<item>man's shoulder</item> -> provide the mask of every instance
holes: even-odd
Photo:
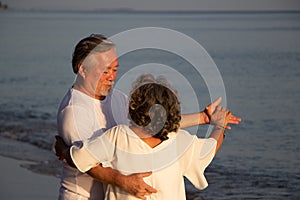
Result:
[[[58,110],[58,114],[62,112],[68,112],[73,111],[71,112],[78,111],[76,112],[82,111],[81,113],[87,110],[92,104],[90,99],[81,94],[77,91],[71,88],[68,91],[64,97],[61,102]]]
[[[64,104],[65,106],[69,105],[82,105],[87,104],[89,105],[93,99],[85,94],[79,91],[72,88],[68,90],[68,91],[62,100],[61,103],[62,107]]]
[[[128,97],[124,92],[118,89],[116,89],[114,88],[111,93],[111,96],[116,97],[123,98],[127,99]]]
[[[110,94],[109,100],[107,101],[109,101],[115,106],[112,109],[115,111],[119,112],[120,108],[121,109],[127,110],[128,106],[128,96],[123,92],[117,89],[113,89],[113,90]]]

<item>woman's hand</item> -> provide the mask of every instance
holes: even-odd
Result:
[[[204,111],[202,112],[204,116],[203,118],[204,122],[204,124],[212,124],[211,119],[213,114],[220,103],[221,103],[222,99],[220,96],[217,100],[207,106],[206,107]],[[228,124],[239,124],[239,123],[241,120],[242,119],[231,114],[228,120],[227,124],[223,127],[226,127],[224,128],[230,130],[231,128],[231,127],[227,125]]]
[[[224,107],[218,106],[216,106],[215,111],[212,113],[210,123],[215,126],[220,127],[225,129],[230,120],[232,116],[232,113]]]

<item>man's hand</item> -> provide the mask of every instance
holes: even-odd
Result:
[[[150,195],[157,192],[158,191],[148,185],[144,182],[143,178],[149,176],[153,173],[149,172],[143,173],[139,173],[128,175],[124,175],[120,173],[120,172],[109,167],[103,167],[101,164],[97,166],[90,169],[87,173],[97,180],[99,181],[107,184],[111,184],[123,189],[123,190],[136,197],[145,200],[147,195]]]
[[[143,178],[146,177],[150,176],[152,173],[153,172],[146,172],[144,173],[140,173],[132,174],[127,176],[121,181],[120,186],[122,188],[129,193],[141,199],[146,200],[146,196],[150,195],[157,192],[157,190],[153,188],[144,182]]]
[[[57,156],[59,160],[63,160],[67,159],[65,157],[65,153],[69,148],[62,138],[60,136],[56,135],[55,137],[56,139],[55,146],[55,150],[56,156]]]
[[[217,100],[210,104],[211,105],[206,106],[205,110],[203,112],[204,115],[203,119],[205,123],[206,124],[210,124],[211,122],[211,117],[214,112],[215,111],[217,106],[221,103],[222,99],[220,96]],[[233,115],[231,115],[229,119],[228,124],[239,124],[239,123],[241,120],[242,119]],[[230,130],[232,128],[228,125],[226,125],[226,129]]]
[[[64,141],[60,136],[55,136],[56,140],[55,147],[56,157],[57,155],[58,159],[63,161],[67,163],[72,167],[76,168],[76,167],[72,160],[70,153],[70,148]]]

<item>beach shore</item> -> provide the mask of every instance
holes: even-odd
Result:
[[[53,176],[41,175],[30,171],[20,166],[24,164],[28,164],[31,162],[17,160],[10,158],[0,156],[1,166],[0,164],[1,182],[1,186],[0,199],[4,199],[17,200],[21,199],[26,200],[39,200],[41,199],[46,200],[50,200],[57,199],[58,195],[59,183],[59,179]]]
[[[17,200],[21,199],[26,200],[50,200],[57,199],[58,195],[60,178],[58,178],[59,172],[54,170],[60,170],[59,164],[53,152],[48,150],[42,149],[30,144],[14,140],[4,137],[0,137],[0,174],[1,176],[0,199],[7,200]]]

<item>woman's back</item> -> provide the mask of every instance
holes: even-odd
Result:
[[[152,148],[144,141],[129,127],[124,125],[120,125],[113,128],[105,133],[102,138],[108,146],[104,149],[109,149],[106,153],[106,162],[101,163],[107,167],[111,167],[118,170],[122,173],[127,175],[139,172],[143,172],[152,171],[152,175],[148,177],[144,178],[145,182],[158,190],[158,192],[151,195],[148,199],[176,199],[180,200],[185,199],[185,192],[183,176],[193,174],[191,178],[192,182],[196,181],[195,185],[201,188],[206,187],[207,183],[203,175],[204,170],[214,156],[215,144],[214,146],[215,139],[207,144],[214,148],[210,148],[204,152],[202,152],[203,156],[200,156],[201,152],[196,151],[198,150],[200,140],[183,130],[179,130],[178,133],[169,133],[169,139],[164,141]],[[117,187],[112,185],[107,185],[106,198],[109,199],[138,199]],[[204,163],[203,168],[201,166],[198,162]],[[194,165],[200,166],[195,169]],[[203,142],[210,139],[202,140]]]

